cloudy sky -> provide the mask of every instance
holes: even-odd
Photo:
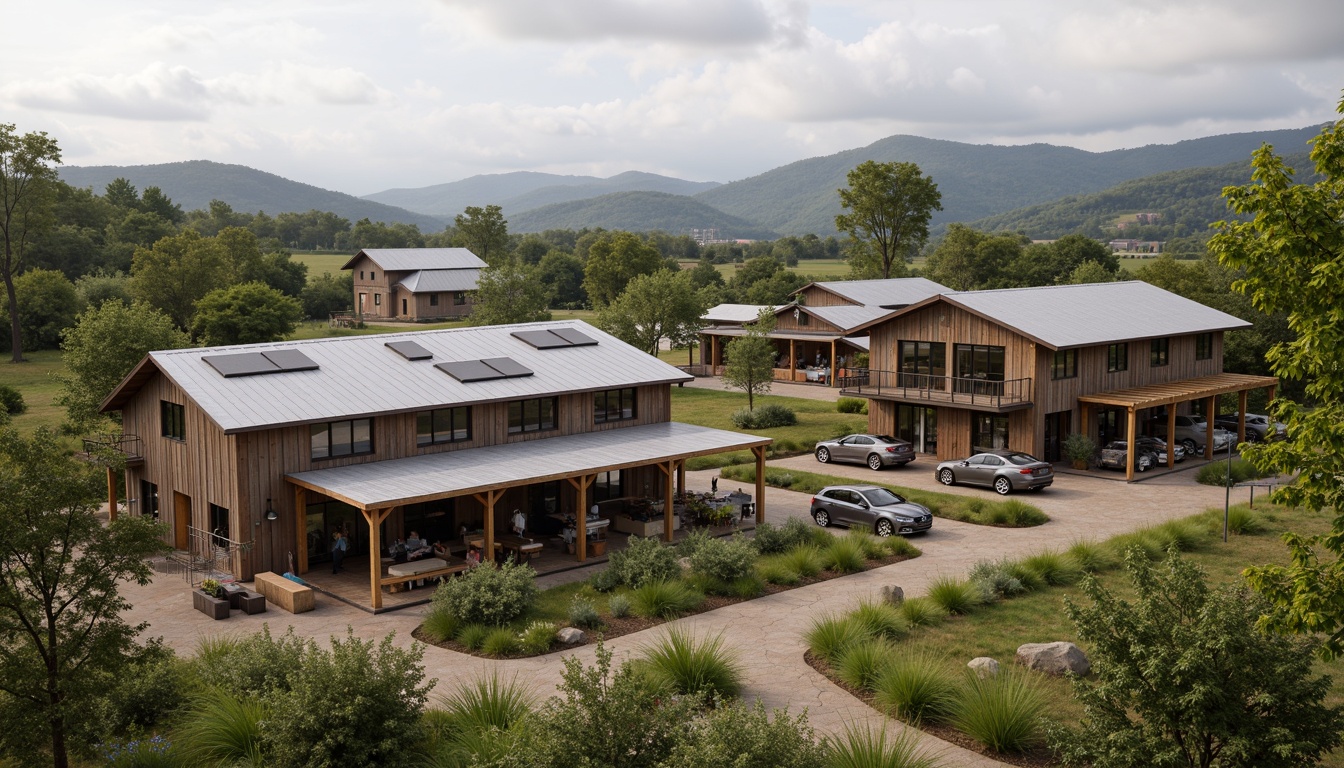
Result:
[[[129,165],[200,159],[242,164],[351,194],[447,182],[480,173],[528,170],[603,175],[638,169],[696,180],[732,181],[799,159],[840,151],[899,133],[981,143],[1019,144],[1040,141],[1101,150],[1247,130],[1299,127],[1331,120],[1344,85],[1344,11],[1339,0],[1090,0],[830,0],[232,0],[228,2],[50,0],[7,7],[5,44],[0,47],[0,120],[57,137],[68,165]]]

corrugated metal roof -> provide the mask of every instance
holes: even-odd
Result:
[[[418,270],[408,275],[397,284],[414,293],[469,291],[477,288],[481,269],[465,268],[463,269],[448,269]]]
[[[862,324],[870,322],[891,314],[896,310],[881,307],[859,306],[828,306],[806,307],[805,310],[845,331]]]
[[[434,269],[445,269],[484,268],[486,264],[467,248],[405,248],[403,249],[364,249],[349,260],[341,269],[350,269],[354,263],[361,255],[369,257],[385,271],[408,271]]]
[[[765,309],[776,311],[786,305],[773,306],[767,305],[727,304],[720,304],[706,311],[700,319],[713,323],[745,323],[754,322],[758,317],[761,310]]]
[[[951,292],[950,288],[924,278],[895,278],[887,279],[817,282],[816,285],[863,306],[896,308],[916,303],[937,294]]]
[[[1136,339],[1155,338],[1251,327],[1249,322],[1141,281],[946,293],[943,298],[1036,339],[1055,349],[1098,345]]]
[[[303,485],[367,509],[395,506],[431,497],[445,497],[498,487],[532,483],[595,471],[643,465],[658,461],[746,448],[770,443],[770,439],[745,434],[673,422],[661,423],[593,432],[294,473],[287,476]]]
[[[418,410],[468,403],[506,400],[687,380],[693,377],[583,322],[576,320],[513,325],[461,328],[223,347],[150,352],[151,361],[227,432],[236,432],[276,426]],[[276,349],[299,349],[320,366],[319,370],[226,379],[201,359],[224,351],[257,352]],[[434,363],[495,358],[507,356],[536,373],[530,377],[464,384],[435,368]],[[540,351],[510,333],[525,328],[574,328],[599,341],[597,345]],[[410,361],[384,345],[396,340],[414,340],[434,355],[432,360]],[[143,382],[130,376],[122,386],[139,387]],[[117,392],[108,403],[124,400]]]

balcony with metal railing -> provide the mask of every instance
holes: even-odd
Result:
[[[999,412],[1005,412],[1030,407],[1032,403],[1032,378],[1001,380],[981,378],[940,376],[868,369],[840,378],[841,394],[847,396],[881,399],[921,405],[949,405]]]
[[[77,456],[82,459],[97,464],[106,464],[119,459],[124,461],[126,465],[136,465],[144,462],[139,435],[116,434],[86,437],[82,439],[83,449]]]

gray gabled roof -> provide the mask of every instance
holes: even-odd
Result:
[[[896,310],[879,307],[845,305],[835,306],[799,307],[803,310],[847,332],[852,328],[868,323],[891,314]]]
[[[501,401],[689,380],[693,377],[583,322],[576,320],[501,326],[474,327],[270,343],[230,347],[198,348],[152,352],[103,404],[104,411],[118,409],[148,378],[142,368],[151,364],[181,388],[218,425],[229,433],[281,426],[421,410],[472,403]],[[202,358],[221,354],[268,351],[296,348],[319,366],[315,370],[226,378]],[[444,362],[481,360],[508,357],[533,372],[531,376],[464,383],[434,366]],[[571,328],[598,341],[597,345],[541,350],[511,335],[517,330]],[[384,345],[389,341],[412,340],[433,354],[432,359],[411,361]]]
[[[413,293],[448,292],[477,290],[481,270],[473,268],[457,269],[418,270],[406,276],[397,285]]]
[[[897,308],[916,303],[936,294],[951,292],[950,288],[924,278],[895,278],[885,279],[817,282],[813,284],[861,306]]]
[[[701,316],[702,320],[713,323],[727,323],[738,324],[755,322],[762,310],[768,310],[777,311],[787,305],[780,305],[776,306],[766,305],[734,304],[720,304],[709,309]]]
[[[945,293],[942,299],[1015,330],[1053,349],[1090,346],[1133,340],[1173,336],[1252,327],[1249,322],[1141,281]]]
[[[404,248],[400,249],[363,249],[343,265],[342,269],[352,269],[357,260],[362,256],[367,256],[385,271],[390,272],[435,269],[480,269],[487,265],[467,248]]]

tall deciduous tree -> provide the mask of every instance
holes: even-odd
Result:
[[[29,269],[15,280],[23,342],[25,349],[55,349],[59,344],[62,331],[74,324],[77,316],[82,309],[81,298],[74,285],[59,271],[43,269]]]
[[[927,260],[925,273],[931,279],[959,291],[973,290],[1002,287],[1005,271],[1022,259],[1023,249],[1021,236],[1008,234],[991,234],[957,223],[950,224],[946,235]]]
[[[746,334],[729,342],[725,349],[725,366],[723,380],[726,387],[743,390],[748,396],[749,410],[754,410],[754,396],[768,394],[771,388],[776,351],[773,341],[769,336],[775,326],[775,317],[770,308],[762,310],[756,322],[745,325]]]
[[[1281,487],[1275,495],[1287,505],[1344,511],[1344,367],[1344,124],[1344,119],[1326,127],[1314,141],[1310,156],[1322,180],[1310,185],[1294,183],[1292,170],[1266,145],[1252,156],[1252,184],[1223,190],[1230,209],[1247,220],[1221,223],[1208,248],[1222,263],[1244,272],[1232,287],[1248,296],[1256,309],[1269,314],[1284,312],[1295,340],[1275,345],[1267,355],[1275,374],[1284,379],[1301,381],[1312,409],[1283,397],[1272,403],[1272,415],[1288,427],[1286,440],[1249,448],[1245,455],[1262,470],[1278,474],[1298,474],[1295,483]],[[1326,635],[1324,654],[1335,657],[1344,649],[1344,518],[1336,518],[1331,532],[1318,536],[1287,536],[1291,565],[1251,568],[1247,574],[1253,586],[1275,604],[1265,624],[1278,629]],[[1324,561],[1318,553],[1334,555]]]
[[[26,439],[10,426],[0,429],[0,687],[1,722],[0,742],[28,763],[68,767],[69,736],[81,719],[91,717],[108,678],[124,670],[136,651],[134,638],[145,626],[129,626],[120,616],[129,606],[119,592],[120,583],[148,583],[151,573],[147,558],[166,549],[159,526],[146,517],[124,516],[106,526],[94,515],[93,506],[101,491],[100,478],[90,465],[74,460],[54,433],[44,428]]]
[[[551,288],[539,279],[537,269],[526,267],[514,260],[508,259],[481,271],[470,321],[475,325],[507,324],[548,320],[552,316],[548,309],[551,295]]]
[[[499,205],[488,205],[484,208],[473,206],[466,207],[462,213],[455,216],[454,221],[456,232],[455,241],[462,247],[466,247],[487,263],[493,263],[502,259],[507,253],[509,242],[507,224]]]
[[[664,339],[682,343],[702,325],[700,318],[705,309],[688,273],[663,270],[650,275],[637,276],[629,282],[621,296],[598,313],[598,326],[620,339],[652,355],[657,355]]]
[[[278,341],[292,333],[303,315],[301,302],[261,282],[248,282],[212,291],[197,302],[191,329],[192,335],[206,346],[258,343]]]
[[[665,267],[664,260],[659,251],[632,232],[619,231],[603,233],[589,246],[585,270],[584,288],[595,307],[600,308],[616,300],[630,280],[640,274],[651,274]]]
[[[847,232],[852,240],[866,244],[869,250],[880,261],[882,278],[891,278],[894,265],[913,257],[927,240],[929,222],[933,211],[942,209],[941,196],[931,177],[924,175],[915,163],[882,163],[866,161],[850,171],[847,177],[848,188],[838,190],[842,207],[848,212],[836,215],[835,223],[838,231]]]
[[[137,299],[165,312],[183,329],[189,329],[197,301],[208,293],[227,284],[228,271],[225,254],[219,243],[212,238],[204,238],[193,230],[187,230],[175,236],[162,238],[150,248],[138,248],[133,259],[131,289]]]
[[[4,280],[9,310],[12,362],[23,362],[20,316],[14,280],[24,270],[28,248],[34,239],[52,223],[50,212],[58,183],[55,167],[62,161],[58,143],[44,132],[31,132],[19,136],[14,124],[0,123],[0,238],[3,242],[3,251],[0,255],[0,278]]]

